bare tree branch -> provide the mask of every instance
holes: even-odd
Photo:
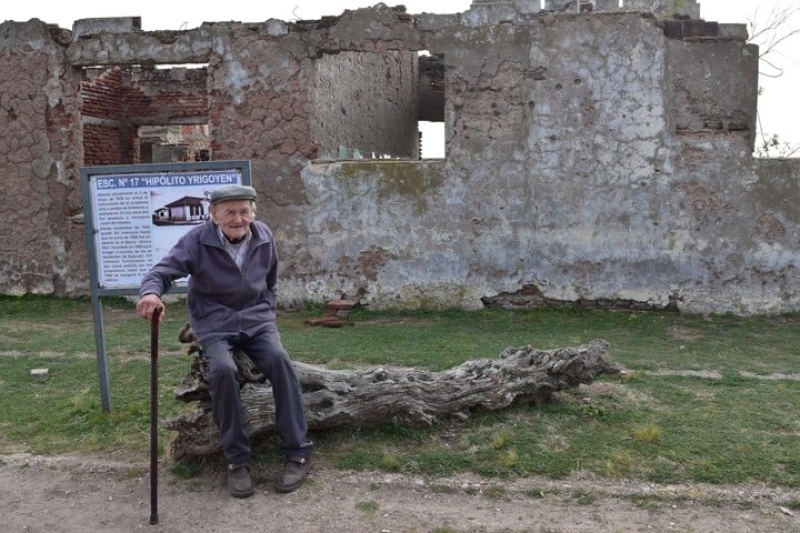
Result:
[[[758,8],[753,12],[753,16],[748,21],[750,35],[749,42],[759,46],[759,75],[770,78],[779,78],[785,74],[785,70],[781,63],[787,61],[797,64],[795,60],[784,53],[780,48],[786,46],[788,40],[800,34],[800,28],[797,23],[800,19],[800,7],[795,0],[786,0],[785,4],[777,1],[765,18],[760,17]],[[800,154],[800,145],[790,143],[782,139],[776,134],[770,134],[763,130],[760,109],[757,113],[757,132],[758,140],[754,147],[754,154],[758,157],[790,157]],[[763,90],[759,88],[759,96]]]
[[[750,36],[749,41],[759,45],[759,57],[762,63],[774,72],[759,72],[767,77],[779,77],[783,75],[784,71],[771,57],[776,54],[778,47],[794,36],[800,34],[800,28],[792,26],[796,19],[800,19],[800,6],[794,6],[775,4],[763,23],[758,22],[758,9],[754,12],[753,17],[749,20]]]

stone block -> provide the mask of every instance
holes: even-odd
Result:
[[[570,12],[579,12],[579,0],[545,0],[545,9],[553,11]]]
[[[666,19],[661,21],[663,25],[664,31],[665,36],[669,38],[676,39],[681,39],[683,36],[683,21],[679,20],[671,19]]]
[[[326,314],[339,317],[345,317],[358,305],[358,301],[348,300],[330,300],[326,306]]]
[[[746,24],[735,24],[729,23],[727,24],[719,24],[719,29],[718,38],[726,40],[736,40],[747,41],[749,37],[747,26]]]
[[[700,7],[696,0],[623,0],[623,9],[630,11],[639,11],[652,12],[661,17],[667,17],[677,14],[682,15],[686,15],[693,18],[699,18],[700,14]]]
[[[129,33],[135,31],[141,31],[141,17],[114,17],[112,18],[93,18],[76,20],[73,25],[72,41],[74,42],[85,36],[96,35],[100,33]]]
[[[711,37],[716,38],[719,33],[719,22],[709,22],[702,20],[683,20],[683,37],[686,38]]]
[[[594,9],[596,11],[615,11],[619,10],[619,0],[595,0],[595,4]]]

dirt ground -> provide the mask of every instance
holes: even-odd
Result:
[[[469,476],[430,480],[397,474],[340,472],[317,463],[307,484],[294,494],[282,495],[271,491],[272,472],[257,473],[256,495],[241,501],[227,495],[222,472],[185,480],[176,479],[167,468],[159,467],[157,509],[158,523],[151,526],[151,486],[148,463],[131,463],[110,457],[42,457],[20,454],[0,456],[0,530],[7,533],[192,532],[390,533],[541,532],[564,533],[593,532],[688,532],[763,533],[800,532],[800,515],[787,506],[800,501],[799,492],[756,486],[657,485],[635,482],[612,482],[579,477],[558,481],[530,478],[506,482],[488,481]]]

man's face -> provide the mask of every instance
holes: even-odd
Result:
[[[217,224],[228,239],[233,240],[241,239],[247,235],[251,221],[253,220],[253,208],[249,200],[230,200],[228,201],[218,202],[210,206],[210,212],[212,216],[212,220]]]

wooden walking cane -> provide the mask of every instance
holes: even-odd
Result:
[[[158,524],[158,432],[158,326],[162,308],[159,307],[154,310],[151,321],[151,412],[150,439],[150,453],[151,507],[149,523],[152,525]]]

